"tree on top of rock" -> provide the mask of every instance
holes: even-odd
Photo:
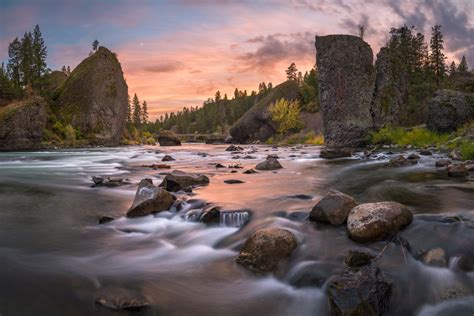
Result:
[[[468,70],[468,66],[465,56],[463,55],[460,63],[457,70],[460,72],[467,72]]]
[[[290,80],[297,81],[297,77],[298,69],[296,67],[295,62],[291,63],[289,67],[287,68],[286,73],[287,79]]]
[[[95,53],[97,51],[99,44],[99,42],[96,38],[92,44],[92,49]]]
[[[135,94],[132,101],[133,107],[133,122],[137,128],[138,127],[141,125],[142,116],[141,113],[141,107],[140,102],[138,98],[136,92]]]
[[[147,102],[145,101],[143,101],[142,106],[141,113],[142,111],[142,124],[144,124],[148,123],[149,117],[147,106]]]
[[[452,75],[457,72],[457,69],[454,61],[453,60],[449,67],[449,74]]]
[[[442,78],[444,77],[446,71],[445,66],[445,60],[446,58],[443,52],[444,47],[443,42],[444,44],[443,36],[441,32],[441,25],[435,25],[432,29],[432,35],[430,43],[431,53],[430,58],[430,62],[436,77],[437,86],[439,86]]]

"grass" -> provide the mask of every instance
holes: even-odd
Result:
[[[465,160],[474,160],[474,142],[472,141],[463,141],[458,147],[461,154],[462,159]]]
[[[411,145],[415,147],[427,147],[434,146],[436,147],[445,144],[453,136],[450,134],[440,134],[433,132],[421,127],[416,127],[410,130],[402,128],[395,128],[385,127],[378,131],[371,134],[370,141],[372,144],[385,145],[393,145],[404,146]]]
[[[314,132],[309,132],[305,134],[299,133],[293,134],[283,139],[281,135],[277,135],[268,139],[266,143],[270,145],[293,145],[297,144],[318,145],[324,145],[324,137],[321,135],[315,135]]]

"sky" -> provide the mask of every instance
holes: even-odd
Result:
[[[260,81],[271,82],[275,85],[285,80],[285,70],[291,62],[295,62],[298,69],[304,72],[315,64],[314,35],[345,34],[358,35],[358,25],[365,25],[364,39],[371,45],[375,56],[380,48],[386,43],[390,29],[404,24],[413,25],[429,39],[432,25],[441,24],[445,42],[445,52],[449,61],[459,61],[462,55],[466,55],[468,64],[474,66],[474,0],[305,0],[93,0],[0,0],[0,60],[6,61],[8,57],[8,43],[39,24],[48,48],[47,64],[53,70],[60,69],[62,65],[76,66],[87,56],[95,39],[102,45],[117,53],[122,66],[131,96],[135,93],[149,104],[150,112],[153,119],[166,112],[176,111],[185,106],[199,106],[218,90],[231,96],[235,88],[256,90]]]

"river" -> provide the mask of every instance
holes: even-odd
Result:
[[[325,293],[328,279],[344,271],[344,255],[350,249],[365,249],[378,254],[387,245],[386,241],[358,245],[347,237],[345,228],[317,224],[307,221],[308,214],[316,202],[331,188],[353,196],[359,202],[396,201],[407,205],[414,214],[414,222],[399,234],[410,243],[412,254],[406,253],[395,243],[389,243],[380,258],[379,265],[395,284],[388,315],[474,315],[474,182],[470,179],[450,178],[434,164],[439,155],[422,156],[417,165],[402,167],[386,167],[387,159],[393,156],[380,154],[377,159],[364,159],[362,153],[351,158],[328,160],[319,158],[320,146],[294,147],[247,146],[238,160],[221,145],[185,144],[179,147],[131,147],[0,153],[0,308],[0,315],[113,315],[117,313],[94,303],[97,297],[108,296],[141,297],[152,305],[135,315],[329,315],[329,304]],[[174,169],[207,174],[210,179],[210,185],[194,189],[192,195],[180,194],[181,206],[155,215],[133,219],[124,217],[133,200],[138,182],[147,176],[159,184],[166,170],[153,170],[138,166],[158,162],[167,153],[177,160],[166,163]],[[294,233],[298,240],[298,246],[288,263],[285,272],[277,275],[255,275],[234,262],[239,248],[252,233],[262,227],[283,227]],[[242,210],[238,215],[229,215],[221,220],[221,226],[212,227],[193,221],[194,215],[205,203],[211,203],[225,210]],[[416,253],[442,246],[450,262],[449,268],[428,267],[417,258]],[[269,154],[276,154],[284,168],[277,171],[264,171],[254,174],[242,174]],[[91,176],[122,177],[131,183],[118,187],[91,187]],[[440,299],[452,290],[464,292],[459,298],[447,300]],[[225,166],[240,163],[243,169],[215,168],[214,162]],[[104,215],[117,219],[100,226],[97,220]],[[460,257],[470,266],[471,270],[459,268]],[[223,183],[230,179],[243,180],[240,184]],[[241,159],[247,154],[254,159]]]

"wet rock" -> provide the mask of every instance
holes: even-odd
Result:
[[[256,165],[255,169],[258,170],[275,170],[283,168],[282,166],[277,159],[273,158],[269,158],[264,161]]]
[[[320,157],[326,159],[333,159],[338,158],[351,157],[352,153],[352,150],[347,148],[324,148],[326,149],[322,149],[320,153]]]
[[[96,299],[96,304],[100,305],[107,308],[114,310],[135,311],[139,311],[149,307],[149,303],[140,299],[124,297],[104,298],[102,297]]]
[[[228,168],[235,169],[241,169],[243,168],[241,164],[239,163],[232,165],[228,165]]]
[[[465,166],[467,171],[470,172],[474,172],[474,163],[466,163]]]
[[[94,185],[99,185],[103,184],[104,180],[104,178],[102,177],[97,176],[94,176],[93,175],[92,180],[94,183]]]
[[[206,175],[189,173],[178,170],[173,170],[172,172],[166,175],[163,181],[159,186],[162,187],[166,190],[171,192],[175,192],[180,190],[184,190],[190,187],[195,186],[202,185],[206,185],[209,183],[209,179]]]
[[[454,160],[462,160],[462,156],[460,150],[457,148],[454,149],[450,152],[449,157],[450,158]]]
[[[242,147],[233,145],[230,145],[230,146],[226,148],[226,151],[234,152],[238,151],[242,151],[243,149]]]
[[[389,303],[392,292],[392,282],[387,279],[382,273],[379,268],[372,265],[368,265],[358,269],[348,269],[342,273],[342,275],[336,277],[331,280],[328,287],[328,293],[331,311],[331,315],[363,316],[361,315],[382,315],[388,311]]]
[[[206,157],[209,155],[207,153],[199,152],[196,154],[201,157]]]
[[[257,231],[244,243],[236,260],[236,262],[251,270],[258,272],[271,272],[275,270],[280,262],[291,255],[297,246],[297,241],[294,235],[287,230],[279,228],[265,228]]]
[[[225,166],[219,163],[216,163],[215,166],[215,168],[225,168]]]
[[[252,174],[259,173],[253,169],[249,169],[243,172],[245,174]]]
[[[349,251],[345,258],[345,262],[348,267],[358,267],[370,264],[371,262],[375,257],[369,253],[364,251],[354,250],[349,250]]]
[[[428,150],[423,150],[419,151],[420,155],[423,155],[428,156],[432,155],[432,152]]]
[[[99,220],[99,224],[105,224],[105,223],[113,221],[115,219],[112,217],[106,216],[102,216]]]
[[[390,159],[388,164],[391,166],[395,167],[411,165],[412,164],[416,164],[416,160],[411,159],[411,160],[406,159],[403,155],[400,155]]]
[[[180,140],[173,132],[164,130],[166,131],[161,131],[159,135],[158,136],[158,141],[160,144],[160,146],[179,146],[181,145],[181,141]]]
[[[267,155],[266,159],[274,158],[275,159],[279,159],[279,156],[276,154],[271,154]]]
[[[256,157],[249,155],[245,155],[247,156],[242,157],[242,159],[256,159]]]
[[[432,266],[445,267],[447,266],[446,255],[444,249],[440,248],[436,248],[429,250],[425,255],[424,253],[423,259],[422,259],[425,264]]]
[[[235,170],[231,170],[231,173],[237,173],[239,171]]]
[[[374,241],[383,239],[393,235],[401,229],[411,223],[413,219],[413,215],[404,205],[394,202],[379,202],[375,203],[367,203],[356,206],[350,212],[347,219],[347,231],[350,238],[356,241],[361,242]]]
[[[452,164],[447,166],[446,169],[448,172],[448,176],[453,177],[461,177],[459,178],[466,177],[468,174],[468,172],[465,165],[462,163],[458,163],[456,164]]]
[[[236,179],[228,179],[230,180],[225,180],[224,183],[229,184],[239,184],[244,183],[246,182]]]
[[[407,156],[408,161],[409,160],[413,160],[420,159],[420,156],[416,155],[418,154],[411,153],[411,154]]]
[[[169,155],[165,155],[162,159],[162,161],[175,161],[175,157],[174,159],[173,157]]]
[[[446,167],[452,163],[453,162],[449,159],[440,159],[436,161],[435,166],[438,167]]]
[[[458,287],[452,287],[447,289],[440,294],[436,299],[438,301],[443,301],[457,299],[470,295],[470,290],[464,287],[460,286]]]
[[[132,205],[127,213],[127,217],[137,217],[146,216],[152,213],[159,212],[167,210],[171,207],[174,202],[174,197],[168,192],[159,187],[155,187],[151,179],[143,179],[139,184],[135,197]]]
[[[333,147],[357,147],[364,144],[364,137],[372,126],[371,104],[373,93],[373,79],[374,75],[373,56],[370,46],[359,37],[347,35],[316,36],[316,47],[320,102],[324,126],[324,137],[326,145]]]
[[[352,208],[356,206],[355,200],[350,196],[336,190],[330,190],[313,208],[310,214],[309,219],[312,221],[327,223],[334,225],[339,225],[343,224],[346,220],[348,215]]]
[[[170,169],[171,167],[170,165],[164,164],[151,164],[149,165],[141,165],[140,167],[146,168],[150,168],[154,170],[163,169]]]
[[[215,206],[211,206],[204,209],[200,218],[199,221],[206,224],[219,224],[220,222],[220,213],[221,215],[220,207]]]

